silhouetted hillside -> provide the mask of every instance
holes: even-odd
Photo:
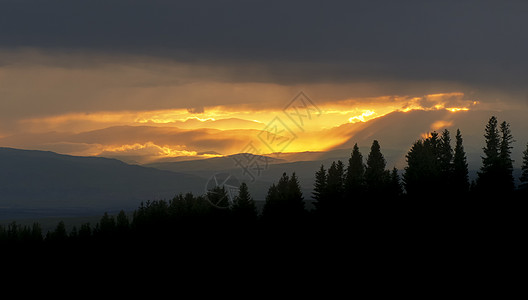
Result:
[[[114,159],[91,157],[79,157],[57,154],[52,152],[21,150],[9,148],[0,148],[0,214],[0,218],[10,218],[28,216],[40,216],[101,213],[106,210],[137,207],[139,202],[149,199],[169,198],[180,192],[186,192],[203,193],[205,181],[196,176],[134,165],[130,165]]]

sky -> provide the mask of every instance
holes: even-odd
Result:
[[[118,0],[114,1],[0,0],[0,146],[46,150],[75,155],[127,156],[132,161],[143,163],[162,158],[179,157],[205,158],[253,150],[262,153],[331,150],[348,141],[361,127],[361,123],[398,111],[425,110],[513,112],[521,116],[528,112],[528,17],[527,1],[204,1]]]

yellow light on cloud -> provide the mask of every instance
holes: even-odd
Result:
[[[351,123],[362,122],[366,122],[366,117],[369,117],[375,114],[377,114],[372,110],[366,110],[361,114],[357,116],[353,116],[347,120]],[[368,118],[371,119],[373,118]]]
[[[444,108],[447,110],[451,112],[467,111],[469,111],[469,108],[465,107],[453,107],[449,108]]]

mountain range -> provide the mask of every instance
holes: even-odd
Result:
[[[180,192],[201,193],[204,189],[204,183],[202,179],[193,175],[166,171],[135,165],[130,165],[115,159],[110,159],[98,157],[78,157],[58,154],[45,151],[23,150],[7,148],[0,148],[0,218],[10,218],[28,216],[82,215],[99,214],[105,211],[136,208],[141,201],[153,200],[171,197]]]

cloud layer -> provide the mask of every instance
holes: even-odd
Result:
[[[347,139],[348,131],[337,126],[348,123],[360,123],[395,111],[479,109],[493,111],[514,110],[520,115],[528,113],[528,60],[525,55],[528,51],[528,3],[524,1],[302,1],[219,1],[213,0],[181,1],[128,1],[4,0],[0,13],[0,146],[34,147],[75,154],[162,156],[189,155],[213,151],[225,154],[236,152],[278,115],[300,90],[306,92],[324,113],[297,133],[296,148],[310,150],[332,147]],[[332,135],[331,142],[323,145],[316,139]],[[430,125],[435,128],[445,124]]]
[[[204,62],[234,65],[238,62],[267,66],[266,75],[259,72],[233,75],[240,80],[271,80],[293,83],[326,80],[330,81],[369,80],[400,78],[411,80],[451,80],[477,84],[485,83],[516,86],[527,76],[526,54],[528,49],[526,37],[528,3],[521,1],[404,1],[220,1],[210,0],[177,2],[157,0],[147,1],[70,1],[56,0],[46,1],[28,0],[24,1],[2,1],[0,24],[1,48],[30,47],[71,51],[82,51],[162,57],[181,62]]]

